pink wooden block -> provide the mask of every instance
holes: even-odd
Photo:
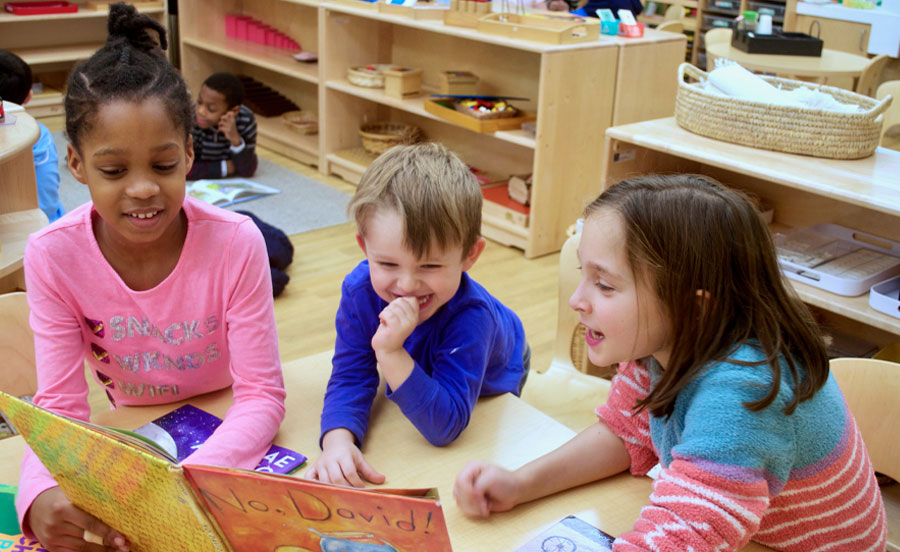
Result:
[[[248,23],[250,18],[242,16],[242,17],[237,18],[235,26],[235,37],[244,40],[248,40]]]
[[[276,46],[277,31],[271,28],[267,28],[265,31],[265,44],[269,46]]]
[[[233,14],[225,14],[225,28],[226,36],[231,37],[235,37],[236,35],[237,16]]]
[[[295,41],[289,38],[288,42],[288,46],[291,50],[292,49],[300,50],[301,48],[300,44]]]
[[[259,43],[265,43],[264,35],[264,31],[258,22],[254,21],[248,23],[248,40]]]

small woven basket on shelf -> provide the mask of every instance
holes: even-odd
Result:
[[[281,115],[282,120],[286,127],[298,133],[307,135],[312,134],[316,134],[318,130],[318,123],[316,113],[309,111],[289,111]]]
[[[889,98],[880,101],[838,88],[782,78],[761,76],[768,83],[787,91],[804,85],[830,95],[840,102],[858,105],[862,111],[855,113],[844,113],[819,109],[776,105],[713,94],[701,88],[700,82],[706,79],[707,73],[688,63],[681,63],[678,72],[678,86],[675,109],[675,121],[686,130],[715,139],[757,148],[834,159],[856,159],[870,156],[879,144],[884,112],[890,104]],[[685,75],[698,82],[688,84],[685,80]]]
[[[385,85],[385,79],[383,71],[394,67],[393,65],[383,64],[372,64],[365,66],[348,67],[347,72],[348,81],[357,86],[372,88],[383,88]]]
[[[406,145],[415,143],[421,140],[423,132],[419,128],[409,124],[389,122],[377,122],[360,125],[359,132],[363,147],[370,154],[378,155],[397,145]]]

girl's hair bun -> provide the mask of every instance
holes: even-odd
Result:
[[[108,43],[124,39],[137,49],[149,53],[157,49],[165,50],[167,46],[166,32],[164,27],[154,19],[144,14],[139,14],[134,6],[120,2],[109,5],[108,30]],[[157,32],[159,37],[158,43],[147,31],[148,27]]]

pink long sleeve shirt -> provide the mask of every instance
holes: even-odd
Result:
[[[187,198],[182,206],[189,222],[184,247],[174,271],[154,289],[133,292],[103,257],[92,230],[92,217],[98,216],[89,202],[29,238],[25,254],[26,280],[34,335],[39,388],[34,401],[41,406],[76,419],[89,420],[88,385],[84,375],[84,361],[95,379],[104,386],[113,406],[169,403],[231,386],[234,399],[222,423],[203,446],[183,462],[252,469],[261,459],[283,420],[285,395],[278,350],[268,258],[263,237],[249,218]],[[30,449],[23,461],[17,504],[20,522],[37,495],[57,484]],[[32,533],[23,523],[25,534]]]

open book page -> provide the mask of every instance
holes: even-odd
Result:
[[[281,190],[249,180],[240,178],[227,178],[212,180],[199,180],[187,183],[187,193],[194,198],[222,207],[268,195],[281,193]]]
[[[210,552],[230,550],[197,502],[180,469],[169,461],[127,444],[110,433],[53,413],[0,392],[0,408],[14,424],[28,444],[74,504],[127,536],[132,544],[132,550],[185,550]]]
[[[184,465],[185,474],[235,550],[267,550],[281,552],[299,550],[362,550],[404,552],[450,552],[451,546],[443,513],[435,489],[412,490],[356,489],[284,476],[204,466]]]

